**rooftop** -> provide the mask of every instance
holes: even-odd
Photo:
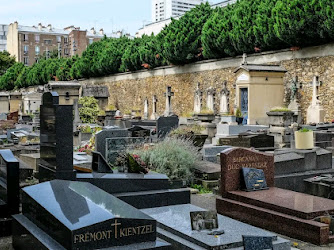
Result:
[[[278,65],[266,65],[248,64],[243,64],[234,70],[234,73],[238,72],[241,69],[243,69],[249,72],[252,71],[258,71],[275,72],[288,72],[284,68]]]

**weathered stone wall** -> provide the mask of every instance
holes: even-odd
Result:
[[[143,111],[145,97],[149,99],[149,111],[152,112],[152,98],[155,94],[158,98],[157,108],[158,114],[163,114],[165,106],[165,99],[164,94],[166,90],[166,86],[172,86],[172,91],[176,94],[173,98],[173,109],[176,114],[182,115],[193,111],[194,93],[197,83],[201,84],[200,86],[203,92],[203,102],[205,107],[206,99],[206,89],[211,86],[217,89],[216,102],[217,109],[219,109],[219,94],[223,86],[223,81],[227,80],[230,92],[230,107],[233,108],[235,91],[234,85],[236,80],[233,71],[241,62],[241,57],[218,60],[212,60],[179,67],[167,67],[153,70],[122,74],[99,78],[94,78],[81,81],[82,84],[103,84],[108,86],[110,94],[109,103],[116,106],[122,111],[130,110],[137,107]],[[248,63],[253,64],[279,64],[288,70],[284,78],[286,96],[284,101],[288,104],[290,91],[289,84],[293,76],[298,76],[301,87],[298,98],[301,105],[303,118],[306,118],[306,111],[312,99],[312,87],[311,83],[314,75],[318,75],[323,84],[319,88],[320,99],[326,111],[325,121],[331,121],[334,117],[334,44],[307,48],[296,51],[285,50],[252,55],[247,58]]]

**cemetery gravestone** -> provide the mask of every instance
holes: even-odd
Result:
[[[223,197],[225,196],[228,191],[237,190],[241,190],[241,168],[250,168],[263,169],[264,173],[267,184],[270,188],[274,186],[274,159],[273,155],[268,154],[248,149],[242,148],[230,148],[223,151],[221,155],[221,193]]]
[[[11,221],[10,216],[19,212],[19,205],[20,201],[19,194],[19,161],[15,158],[13,154],[8,148],[4,150],[0,150],[0,237],[10,235],[11,231]]]
[[[242,168],[242,172],[245,184],[246,191],[252,191],[268,189],[265,178],[263,170],[250,168]]]
[[[95,136],[95,147],[96,151],[101,153],[103,157],[107,158],[106,157],[106,139],[109,138],[128,137],[129,135],[129,131],[126,129],[104,129],[106,130],[99,131]]]
[[[41,111],[40,118],[40,149],[41,163],[39,167],[39,179],[42,181],[53,179],[62,179],[75,180],[75,173],[73,169],[73,109],[72,105],[59,105],[59,95],[55,92],[48,92],[43,94],[42,103],[40,110]]]
[[[15,221],[13,228],[13,245],[15,249],[34,249],[38,248],[57,249],[98,249],[119,246],[130,245],[128,249],[154,248],[165,247],[168,245],[156,240],[156,221],[152,218],[124,202],[89,183],[65,181],[66,180],[53,180],[24,188],[22,195],[22,214],[13,216]]]
[[[172,104],[171,100],[173,99],[170,99],[174,96],[174,92],[171,91],[171,86],[167,86],[167,89],[165,94],[166,100],[166,106],[164,114],[165,117],[168,117],[173,115]]]
[[[158,138],[163,138],[172,130],[178,127],[179,123],[179,118],[176,116],[171,116],[169,117],[159,117],[157,121],[157,130]]]

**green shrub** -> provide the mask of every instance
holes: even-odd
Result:
[[[291,112],[291,110],[285,107],[275,107],[271,109],[270,112]]]
[[[161,173],[165,174],[172,180],[180,180],[178,179],[186,180],[190,183],[192,179],[194,167],[197,165],[200,160],[200,156],[198,152],[198,149],[194,147],[190,141],[173,138],[166,138],[165,140],[158,143],[151,148],[138,150],[133,153],[137,154],[142,159],[151,170]]]
[[[237,107],[236,114],[235,113],[236,117],[243,117],[242,113],[239,107],[238,109]]]
[[[7,69],[6,73],[1,76],[0,79],[0,89],[3,90],[13,90],[15,86],[15,82],[23,69],[24,69],[25,66],[21,63],[15,63],[15,64],[8,69]]]
[[[188,126],[180,127],[173,130],[170,133],[171,136],[176,135],[186,135],[190,133],[195,134],[200,134],[205,128],[203,126],[197,125],[190,125]]]
[[[99,113],[99,108],[97,100],[93,97],[81,97],[78,102],[78,103],[83,105],[81,106],[83,107],[79,108],[79,114],[80,118],[83,123],[95,123],[97,119],[97,117]]]
[[[0,76],[4,74],[7,70],[8,69],[15,64],[15,57],[10,55],[7,51],[0,51]]]
[[[178,20],[173,19],[171,23],[165,27],[163,34],[160,38],[162,38],[162,51],[163,57],[171,63],[177,65],[183,65],[187,63],[193,62],[199,59],[201,55],[201,50],[202,46],[201,41],[201,37],[202,29],[205,23],[210,16],[212,12],[211,6],[208,3],[197,6],[188,12]]]
[[[300,132],[304,132],[302,133],[307,132],[313,131],[307,128],[303,128],[298,131]]]

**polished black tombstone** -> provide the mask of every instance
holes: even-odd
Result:
[[[59,105],[59,95],[55,92],[48,92],[43,94],[42,100],[42,104],[40,108],[40,152],[41,162],[39,168],[39,178],[40,182],[55,179],[75,180],[75,173],[73,169],[73,109],[72,105]]]
[[[156,237],[156,221],[147,215],[124,202],[89,183],[77,182],[62,180],[54,180],[36,185],[24,188],[22,194],[22,214],[13,216],[15,222],[13,226],[13,245],[15,249],[32,249],[36,246],[42,246],[41,249],[46,249],[52,245],[59,245],[64,248],[69,249],[97,249],[136,244],[139,246],[133,245],[132,249],[140,249],[142,243],[148,248],[166,247],[167,245],[161,242],[158,244]],[[55,249],[61,249],[59,246]]]
[[[113,173],[112,167],[110,165],[105,159],[100,152],[92,151],[92,169],[94,172],[103,173]]]
[[[19,202],[20,204],[19,195],[19,162],[8,148],[4,150],[0,150],[0,236],[6,236],[11,234],[11,221],[10,216],[19,212]]]

